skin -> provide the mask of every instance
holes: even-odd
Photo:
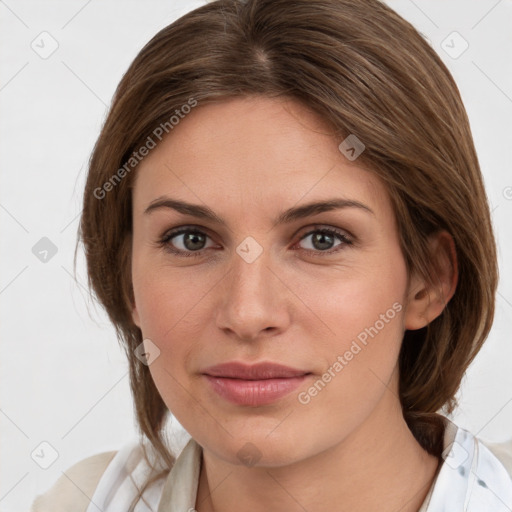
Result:
[[[398,357],[404,330],[421,328],[440,314],[456,288],[453,240],[444,232],[432,240],[433,260],[438,261],[438,288],[430,289],[418,276],[409,276],[400,248],[396,220],[387,191],[377,176],[346,158],[338,149],[339,141],[317,115],[293,100],[245,97],[197,107],[140,163],[133,192],[132,274],[135,300],[132,319],[161,352],[150,366],[151,375],[168,408],[204,450],[196,506],[197,511],[291,511],[418,511],[439,467],[439,460],[422,449],[404,422],[398,397]],[[299,388],[271,405],[254,407],[231,404],[216,394],[201,373],[206,367],[228,361],[251,363],[270,361],[313,372]],[[309,389],[361,333],[397,302],[403,307],[308,404],[299,403],[298,394]],[[350,207],[323,212],[277,226],[274,220],[286,209],[336,197],[360,202],[372,210]],[[227,224],[201,219],[163,206],[144,213],[149,205],[164,196],[209,207]],[[172,254],[159,241],[173,228],[191,225],[208,236],[186,246],[186,234],[167,240],[166,245],[192,254],[197,246],[201,255],[189,257]],[[334,227],[354,242],[350,245],[332,236],[329,246],[314,245],[314,229]],[[263,249],[258,258],[250,264],[235,251],[248,235]],[[249,442],[259,458],[253,466],[244,465],[236,454]]]

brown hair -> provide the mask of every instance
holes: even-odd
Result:
[[[495,244],[489,209],[467,116],[455,81],[437,54],[415,28],[379,0],[216,0],[185,15],[156,34],[139,53],[118,85],[109,113],[92,153],[86,185],[80,231],[87,259],[89,283],[113,323],[129,360],[131,386],[141,435],[146,436],[170,467],[173,459],[163,441],[162,431],[168,411],[152,380],[148,367],[134,357],[134,351],[143,339],[131,316],[131,189],[135,173],[127,171],[114,183],[111,179],[158,126],[166,125],[169,132],[169,118],[192,100],[201,105],[237,96],[291,97],[310,107],[332,126],[340,140],[353,133],[366,145],[357,162],[383,178],[395,209],[403,252],[409,272],[416,272],[428,279],[432,274],[427,243],[429,235],[443,228],[454,237],[459,275],[458,287],[441,315],[423,329],[405,332],[399,359],[401,403],[405,420],[420,444],[430,453],[441,456],[443,425],[438,409],[451,412],[456,404],[455,396],[465,371],[481,347],[491,328],[498,275]]]

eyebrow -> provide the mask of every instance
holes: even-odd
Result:
[[[276,219],[275,224],[284,224],[324,212],[346,208],[358,208],[371,214],[375,215],[373,211],[366,205],[358,201],[339,198],[333,198],[333,199],[311,202],[301,206],[288,209],[281,213]],[[166,197],[160,197],[150,203],[143,213],[148,214],[158,209],[166,208],[175,210],[180,213],[215,222],[222,225],[226,225],[226,221],[217,215],[213,210],[208,207]]]

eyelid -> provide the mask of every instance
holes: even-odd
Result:
[[[349,230],[342,228],[330,225],[331,224],[320,224],[316,223],[311,225],[306,226],[299,229],[294,236],[299,236],[298,234],[304,231],[304,233],[300,237],[301,240],[305,236],[314,232],[325,230],[334,232],[341,235],[345,235],[345,236],[353,241],[355,241],[356,238]]]
[[[317,223],[302,227],[296,231],[292,236],[292,238],[298,237],[300,233],[304,231],[300,239],[314,231],[323,230],[331,230],[342,234],[346,234],[348,238],[355,240],[356,238],[350,231],[344,228],[340,228],[326,224],[321,224]],[[181,225],[171,228],[166,229],[160,237],[160,239],[166,238],[170,235],[177,235],[184,231],[197,231],[206,234],[211,238],[215,238],[209,233],[211,233],[210,229],[201,225],[189,224]]]

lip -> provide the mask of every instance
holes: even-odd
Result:
[[[302,376],[309,373],[307,370],[303,370],[290,367],[275,363],[268,362],[264,362],[251,365],[237,362],[229,362],[209,367],[201,372],[213,377],[218,377],[238,379],[249,380],[261,380],[283,378],[290,378]]]
[[[238,405],[257,406],[270,404],[285,396],[297,388],[312,373],[305,370],[297,369],[274,363],[265,362],[251,365],[235,362],[230,362],[206,368],[202,373],[215,392],[223,398]]]

